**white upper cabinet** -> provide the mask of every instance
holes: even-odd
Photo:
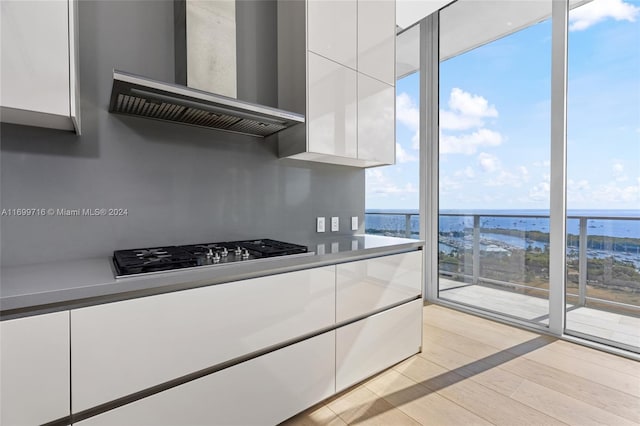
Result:
[[[395,0],[358,0],[358,24],[357,28],[358,50],[357,67],[358,71],[382,81],[390,85],[395,85]]]
[[[80,134],[77,48],[77,3],[71,0],[26,1],[4,0],[0,2],[1,40],[1,88],[0,93],[1,121],[11,123],[75,131]]]
[[[395,159],[395,87],[386,84],[363,74],[358,73],[358,122],[357,126],[358,140],[358,159],[369,161],[375,164],[393,164]]]
[[[1,340],[0,351],[0,424],[9,426],[38,425],[62,418],[70,415],[70,352],[69,311],[28,317],[0,322],[0,336]]]
[[[308,50],[351,68],[356,69],[357,65],[357,28],[358,2],[354,0],[308,0]]]
[[[346,157],[357,157],[357,147],[356,111],[357,103],[357,72],[311,52],[309,52],[309,103],[307,119],[309,129],[308,134],[308,145],[309,151],[326,154],[333,154]]]
[[[279,156],[304,160],[360,167],[371,167],[395,163],[395,0],[278,0],[278,103],[280,108],[307,115],[306,123],[281,132],[277,135]]]

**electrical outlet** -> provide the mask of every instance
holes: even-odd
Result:
[[[325,218],[323,217],[317,217],[317,229],[316,229],[318,233],[322,233],[325,232]]]
[[[331,217],[331,232],[338,232],[339,230],[339,217]]]
[[[355,216],[351,217],[351,230],[353,231],[357,231],[359,227],[358,222],[358,216]]]

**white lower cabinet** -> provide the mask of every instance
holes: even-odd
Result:
[[[403,301],[421,294],[422,278],[422,251],[411,252],[346,263],[337,265],[336,302],[336,318],[338,322],[351,319]]]
[[[380,313],[340,328],[336,329],[336,392],[341,391],[363,380],[420,351],[422,336],[422,300],[418,299]]]
[[[44,423],[64,417],[69,416],[70,390],[69,312],[66,311],[0,322],[0,424],[8,426],[34,425]]]
[[[323,267],[152,296],[78,309],[71,312],[72,396],[72,411],[75,413],[182,376],[335,324],[335,266]],[[268,382],[274,385],[278,378],[275,374]],[[216,401],[220,395],[216,394],[210,401]]]
[[[251,360],[99,415],[75,424],[86,426],[148,426],[243,425],[270,425],[277,424],[310,406],[332,395],[335,391],[335,331],[331,331],[282,349]]]

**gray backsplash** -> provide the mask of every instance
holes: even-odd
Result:
[[[261,237],[303,242],[315,232],[315,216],[341,216],[341,233],[348,233],[349,217],[358,214],[362,222],[364,210],[364,171],[352,168],[277,159],[275,142],[192,127],[111,114],[107,110],[114,68],[170,82],[174,80],[173,3],[169,1],[80,1],[80,64],[82,123],[82,136],[61,131],[5,124],[1,125],[1,208],[120,208],[129,210],[126,217],[1,217],[2,266],[26,264],[109,255],[114,249]],[[277,92],[275,69],[275,3],[239,1],[237,10],[238,38],[238,98],[275,105]]]

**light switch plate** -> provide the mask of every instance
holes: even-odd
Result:
[[[317,217],[317,227],[316,231],[319,233],[321,233],[325,232],[325,218],[323,217]]]
[[[351,217],[351,230],[353,231],[357,231],[359,226],[358,225],[358,216],[355,216]]]
[[[331,232],[338,232],[339,230],[339,217],[331,217]]]

